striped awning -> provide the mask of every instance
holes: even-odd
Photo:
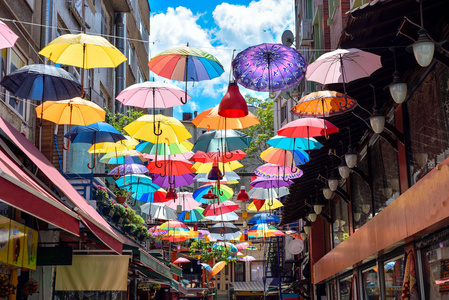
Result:
[[[263,281],[254,281],[250,282],[231,282],[231,284],[236,292],[241,291],[248,291],[263,292],[264,290],[264,285]],[[270,285],[267,283],[266,287],[268,287]]]

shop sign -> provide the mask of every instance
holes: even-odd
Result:
[[[142,290],[143,291],[150,291],[151,289],[151,284],[146,282],[139,282],[138,285],[138,289]]]

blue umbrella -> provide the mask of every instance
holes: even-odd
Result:
[[[188,211],[183,211],[178,218],[179,221],[186,222],[196,222],[205,218],[203,214],[201,213],[205,210],[201,208],[196,208],[194,209],[189,211],[190,213],[190,218],[188,219],[186,219],[186,215]]]
[[[207,264],[205,263],[201,263],[201,266],[205,269],[210,273],[212,272],[212,268]]]
[[[15,96],[21,98],[40,101],[49,100],[55,100],[53,101],[69,99],[80,96],[81,92],[81,86],[77,79],[71,74],[65,70],[52,65],[36,64],[31,65],[27,65],[12,72],[1,80],[0,85],[4,86],[9,91]]]
[[[303,165],[309,161],[309,154],[303,150],[294,150],[290,152],[294,153],[293,154],[293,157],[296,164],[296,166],[301,165]]]
[[[290,138],[276,135],[268,140],[266,143],[276,148],[279,148],[287,150],[311,150],[320,149],[323,145],[313,138]]]
[[[231,129],[226,130],[214,131],[203,134],[198,138],[195,144],[193,149],[194,151],[213,152],[228,152],[245,148],[249,147],[251,141],[251,137],[241,132]]]
[[[160,187],[152,182],[151,177],[144,175],[138,174],[133,176],[123,177],[119,178],[116,182],[117,186],[121,188],[125,188],[133,193],[138,197],[145,193],[151,193],[157,191]]]
[[[248,221],[248,224],[252,224],[269,223],[278,222],[281,220],[277,216],[273,214],[264,213],[260,213],[255,215]]]

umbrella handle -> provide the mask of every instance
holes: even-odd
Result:
[[[121,176],[119,174],[117,175],[113,174],[113,178],[114,180],[118,180]]]
[[[283,169],[283,173],[282,180],[283,178],[284,182],[288,182],[289,180],[290,179],[286,178],[285,167],[285,165]]]
[[[158,137],[157,135],[156,148],[155,160],[154,162],[156,167],[158,168],[162,168],[163,164],[162,162],[159,166],[157,161],[158,153],[158,145],[159,145],[158,141]]]
[[[156,125],[154,121],[153,122],[153,131],[154,135],[159,136],[162,134],[162,130],[160,128],[160,121],[158,121],[158,127],[156,131]]]
[[[92,167],[91,167],[89,162],[87,165],[87,167],[91,170],[95,168],[96,164],[96,160],[94,158],[93,163]]]
[[[180,97],[180,101],[183,105],[187,103],[187,90],[185,93],[185,100],[183,100],[183,97]]]

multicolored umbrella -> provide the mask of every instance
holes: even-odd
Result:
[[[197,222],[205,218],[203,214],[204,209],[197,207],[197,208],[190,210],[184,210],[178,218],[179,221],[186,222]]]
[[[197,233],[193,231],[175,231],[171,230],[166,234],[164,235],[162,239],[171,242],[179,242],[184,241],[195,238],[197,237]]]
[[[260,177],[258,177],[250,183],[251,186],[259,188],[274,188],[286,186],[289,186],[294,183],[293,181],[289,180],[285,181],[281,179],[271,179]]]
[[[295,150],[291,151],[283,149],[270,147],[262,152],[260,156],[265,162],[270,163],[276,165],[280,165],[285,166],[290,165],[292,166],[303,165],[309,161],[309,154],[302,150]]]
[[[277,188],[270,188],[266,189],[262,188],[254,188],[249,191],[248,194],[250,198],[263,199],[271,199],[280,198],[289,194],[289,189],[286,187],[281,187]]]
[[[232,243],[228,242],[216,242],[212,247],[212,248],[220,250],[224,250],[233,253],[237,253],[238,251],[237,247]]]
[[[151,178],[149,176],[140,174],[136,174],[134,175],[125,177],[121,177],[115,181],[118,187],[123,188],[133,193],[138,197],[145,193],[152,193],[157,191],[160,187],[152,182]]]
[[[0,49],[10,48],[13,47],[18,37],[4,22],[0,21]]]
[[[265,223],[260,223],[262,224],[257,224],[250,228],[248,232],[248,236],[252,238],[258,238],[274,236],[273,233],[277,231],[278,229],[272,225]]]
[[[173,155],[185,153],[191,151],[193,148],[193,144],[188,141],[183,141],[179,143],[170,142],[172,143],[161,143],[158,145],[148,142],[142,142],[136,146],[136,150],[142,153],[150,154],[155,155],[155,154],[162,155]]]
[[[147,175],[150,173],[149,172],[144,165],[140,164],[125,164],[117,167],[116,167],[109,172],[108,171],[108,175],[113,175],[114,179],[118,179],[119,176],[122,176],[134,174],[140,174]]]
[[[178,205],[182,206],[182,211],[188,210],[192,210],[200,206],[201,204],[202,203],[196,201],[192,196],[192,193],[186,192],[179,192],[178,195],[178,199],[171,200],[164,203],[166,206],[176,210]]]
[[[302,117],[327,117],[337,115],[349,111],[353,109],[357,106],[357,101],[353,98],[341,93],[334,91],[330,91],[326,90],[311,93],[301,98],[297,103],[291,110],[292,113]]]
[[[207,153],[202,151],[198,151],[189,159],[192,161],[202,163],[213,163],[217,161],[220,162],[229,162],[243,159],[246,155],[245,151],[239,150],[233,150],[235,151],[228,152],[224,154],[225,153],[211,152]]]
[[[159,174],[153,174],[152,179],[153,177],[153,183],[154,183],[162,187],[170,187],[175,188],[190,185],[194,183],[194,179],[195,175],[188,173],[189,174],[177,175],[169,175],[163,176]]]
[[[280,218],[273,214],[264,213],[260,213],[255,215],[248,221],[248,224],[252,224],[267,223],[279,222],[280,220]]]
[[[188,151],[190,152],[180,153],[182,154],[162,155],[149,154],[143,153],[143,155],[144,157],[150,160],[154,160],[158,161],[163,160],[190,160],[191,158],[194,154],[192,151]],[[161,145],[163,144],[158,144]]]
[[[194,151],[213,152],[224,152],[237,150],[249,147],[252,138],[245,134],[235,130],[229,129],[228,130],[214,131],[203,134],[198,138],[195,144],[193,149]]]
[[[253,199],[253,201],[247,208],[248,211],[270,211],[278,208],[283,207],[283,205],[279,200],[275,199]]]
[[[323,145],[313,138],[290,138],[282,136],[276,135],[268,140],[267,142],[270,146],[287,150],[313,150],[322,148]]]
[[[227,184],[230,184],[237,180],[236,184],[240,178],[235,172],[231,171],[230,172],[226,172],[226,173],[220,181],[221,183],[227,182]],[[209,183],[216,183],[216,180],[211,180],[207,178],[208,176],[208,174],[204,173],[200,173],[196,175],[194,179],[195,180],[198,182]]]
[[[143,202],[154,203],[162,203],[167,201],[165,197],[167,193],[168,192],[161,188],[156,191],[152,193],[148,193],[140,194],[139,195],[135,193],[133,194],[133,198]]]
[[[243,165],[239,162],[234,160],[234,161],[227,162],[223,163],[218,163],[218,167],[222,173],[223,174],[243,167]],[[191,170],[196,173],[209,173],[215,163],[200,163],[198,162],[193,165]]]
[[[297,168],[296,167],[294,171],[291,166],[285,166],[275,165],[267,163],[261,166],[260,166],[254,171],[256,175],[262,177],[270,179],[279,179],[287,180],[292,179],[299,178],[303,175],[303,171]]]
[[[194,194],[193,192],[193,197],[195,200],[205,204],[209,204],[208,199],[204,199],[203,196],[207,194],[209,191],[218,196],[218,201],[221,202],[231,199],[234,194],[234,190],[226,185],[222,184],[221,183],[220,188],[213,184],[208,184],[202,186],[195,190]]]
[[[190,229],[183,223],[179,221],[174,220],[170,220],[170,221],[165,222],[159,226],[161,229],[165,229],[173,231],[189,231]]]
[[[244,129],[260,123],[257,117],[253,113],[249,112],[247,116],[239,118],[228,118],[222,117],[218,115],[218,106],[215,107],[202,112],[193,119],[192,122],[196,127],[201,128],[206,128],[209,130],[215,130],[238,129]]]
[[[249,244],[246,242],[242,242],[244,243],[240,243],[236,245],[235,245],[238,250],[240,251],[245,249],[249,247]]]
[[[121,150],[123,151],[112,152],[106,153],[100,160],[101,163],[110,164],[121,164],[138,163],[142,163],[147,161],[147,159],[143,157],[143,155],[139,152],[135,150]]]
[[[108,142],[102,143],[98,143],[91,146],[88,150],[89,153],[99,153],[97,154],[104,153],[115,152],[127,150],[134,150],[135,146],[139,144],[139,142],[135,139],[134,139],[129,136],[125,135],[125,139],[114,143]]]
[[[227,200],[217,204],[211,204],[206,207],[203,213],[204,216],[217,216],[223,214],[229,213],[239,209],[239,206],[235,203],[229,200]]]
[[[177,259],[172,263],[176,264],[181,263],[190,263],[190,260],[189,260],[185,258],[181,257]]]
[[[305,74],[307,66],[306,60],[296,49],[279,44],[262,44],[250,47],[239,53],[232,62],[233,73],[237,82],[248,89],[270,93],[276,91],[282,90],[295,85],[301,81]]]
[[[157,236],[162,235],[168,233],[168,230],[160,229],[159,226],[154,226],[150,228],[149,228],[147,232],[151,234],[153,236]]]

